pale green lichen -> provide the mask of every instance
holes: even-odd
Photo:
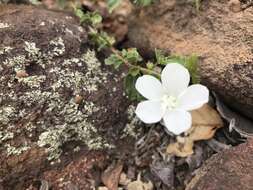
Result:
[[[12,58],[7,58],[4,62],[3,60],[3,65],[5,65],[7,67],[12,68],[16,71],[20,70],[24,70],[25,69],[25,65],[26,59],[25,55],[18,55],[20,56],[16,56]]]
[[[47,77],[43,75],[41,76],[32,76],[21,78],[20,78],[17,80],[21,83],[25,83],[24,84],[31,88],[39,88],[41,85],[41,83],[45,82],[46,78]]]
[[[52,51],[53,55],[58,56],[62,55],[65,51],[65,45],[62,38],[60,37],[58,38],[57,38],[53,40],[52,40],[49,42],[51,46],[52,44],[54,47]]]
[[[0,23],[0,29],[2,29],[10,27],[11,26],[7,23]]]
[[[124,138],[128,136],[132,137],[136,139],[138,138],[141,132],[141,128],[140,126],[142,122],[139,120],[135,113],[135,106],[131,105],[130,105],[127,110],[128,118],[129,123],[127,123],[123,131],[123,136],[122,134],[121,138]]]
[[[0,107],[0,126],[7,125],[12,117],[15,116],[15,111],[16,111],[14,107],[10,106],[4,106]]]
[[[32,42],[29,42],[25,41],[25,50],[29,53],[29,57],[34,57],[40,55],[40,49],[36,47],[36,44]]]
[[[10,52],[13,48],[9,46],[5,46],[7,47],[0,48],[0,55],[3,55]]]
[[[4,67],[15,71],[24,70],[31,64],[47,70],[45,75],[33,75],[22,78],[16,78],[15,73],[9,77],[7,84],[9,88],[8,93],[0,92],[0,123],[4,124],[0,128],[4,133],[2,136],[2,142],[6,141],[5,148],[8,155],[17,155],[29,149],[29,145],[24,145],[20,147],[11,146],[8,142],[11,136],[6,134],[10,134],[9,126],[13,126],[14,122],[19,121],[24,118],[36,117],[37,110],[43,109],[43,117],[39,117],[35,120],[24,122],[22,130],[27,130],[29,138],[34,130],[43,132],[39,136],[39,141],[34,143],[45,148],[49,154],[48,160],[58,159],[62,152],[62,146],[66,143],[74,140],[79,141],[86,145],[90,149],[112,148],[112,145],[108,144],[99,134],[90,117],[98,112],[107,112],[104,107],[97,106],[94,102],[84,101],[82,107],[74,102],[74,96],[82,92],[93,92],[98,90],[98,83],[107,83],[107,74],[101,70],[101,64],[97,58],[94,51],[88,50],[83,56],[64,60],[60,63],[55,61],[54,58],[61,55],[65,52],[64,40],[60,37],[50,41],[49,44],[52,46],[48,52],[43,52],[32,42],[25,42],[24,45],[25,54],[20,54],[13,57],[9,57],[1,63]],[[25,89],[22,93],[16,94],[15,87],[17,83]],[[67,90],[73,93],[73,97],[65,97],[60,92]],[[6,84],[6,80],[5,76],[0,76],[0,84]],[[8,101],[14,105],[9,107],[1,103]],[[15,131],[13,136],[19,131]],[[48,76],[52,77],[49,80]]]
[[[7,152],[7,156],[11,156],[14,155],[16,156],[21,154],[26,151],[30,149],[32,147],[30,147],[26,145],[21,146],[19,147],[15,147],[9,144],[5,144],[6,152]]]
[[[5,141],[12,139],[14,137],[14,133],[10,132],[8,132],[0,131],[0,144],[1,144]]]

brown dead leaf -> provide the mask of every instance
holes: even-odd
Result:
[[[169,154],[173,154],[179,157],[186,157],[192,154],[193,154],[193,148],[194,142],[189,138],[184,138],[180,137],[180,141],[178,137],[176,143],[169,144],[166,151]]]
[[[128,185],[131,181],[123,171],[120,176],[119,184],[124,186]]]
[[[221,118],[217,111],[207,104],[206,104],[199,109],[198,109],[191,112],[192,118],[192,126],[186,133],[190,139],[194,141],[211,139],[214,135],[217,129],[223,127],[223,123]]]
[[[136,181],[131,182],[127,185],[126,189],[129,190],[153,190],[153,185],[151,181],[150,181],[147,183],[146,183],[142,181],[141,180],[141,175],[139,174]]]
[[[192,118],[192,127],[185,133],[187,137],[179,137],[177,138],[177,142],[172,144],[168,145],[167,149],[167,153],[169,154],[173,154],[179,157],[186,157],[192,154],[193,154],[193,149],[194,143],[195,141],[211,139],[214,135],[217,129],[223,127],[223,123],[222,120],[217,111],[207,104],[206,104],[199,109],[198,109],[191,112]]]
[[[121,172],[122,172],[123,166],[123,164],[119,162],[117,164],[113,164],[108,167],[103,173],[101,179],[102,177],[102,181],[106,187],[110,190],[117,190],[118,188],[119,181]]]

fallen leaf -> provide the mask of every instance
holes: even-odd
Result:
[[[211,139],[214,135],[217,129],[223,127],[223,123],[221,118],[217,111],[207,104],[206,104],[199,109],[191,111],[192,119],[192,127],[185,133],[188,134],[190,139],[194,141]]]
[[[151,181],[150,181],[147,183],[141,181],[141,176],[142,175],[138,174],[137,180],[129,183],[126,188],[128,190],[153,190],[153,185]]]
[[[187,157],[185,161],[186,161],[189,167],[190,171],[193,171],[199,167],[200,167],[200,166],[203,162],[204,160],[203,155],[204,157],[203,152],[203,148],[201,146],[197,145],[194,150],[195,150],[194,154]]]
[[[156,161],[156,162],[151,164],[150,167],[151,173],[160,180],[169,188],[170,188],[174,186],[174,163],[172,162],[168,162],[168,163],[164,161]]]
[[[172,154],[177,156],[180,157],[186,157],[192,154],[193,154],[193,147],[194,143],[190,138],[186,138],[180,137],[179,138],[177,138],[177,141],[176,143],[169,144],[166,151],[168,154]],[[180,138],[180,140],[178,140],[178,139]]]
[[[185,133],[186,137],[178,137],[176,142],[168,145],[167,150],[166,152],[169,154],[173,154],[179,157],[186,157],[194,153],[193,149],[194,143],[195,141],[211,139],[214,135],[217,129],[223,127],[223,123],[222,120],[217,111],[207,104],[206,104],[200,108],[191,112],[192,118],[192,127]]]
[[[122,172],[123,166],[123,164],[119,162],[116,164],[114,164],[114,163],[109,166],[102,174],[101,179],[102,177],[102,181],[106,187],[110,190],[117,190],[118,188],[119,181],[121,172]]]
[[[119,184],[124,186],[128,185],[131,181],[123,171],[120,176]]]

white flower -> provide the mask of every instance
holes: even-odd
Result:
[[[161,77],[161,82],[156,78],[150,75],[145,75],[137,79],[135,86],[139,93],[143,96],[148,100],[139,103],[135,111],[138,117],[145,123],[149,124],[158,122],[162,120],[166,128],[171,132],[177,135],[188,130],[191,126],[192,122],[191,114],[187,111],[190,111],[199,108],[204,104],[208,102],[209,97],[209,93],[208,89],[204,86],[199,84],[192,85],[188,87],[190,80],[190,75],[187,69],[181,65],[176,63],[172,63],[166,65],[162,72]]]

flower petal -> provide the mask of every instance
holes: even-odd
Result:
[[[176,111],[167,112],[163,118],[165,126],[168,130],[176,135],[182,134],[181,133],[186,131],[191,127],[192,121],[191,115],[189,112],[181,110],[174,110]]]
[[[158,100],[162,97],[163,91],[162,85],[160,81],[156,78],[150,75],[143,75],[143,76],[138,78],[136,82],[135,87],[140,94],[146,98],[150,100]]]
[[[138,104],[135,112],[139,119],[143,121],[145,123],[149,124],[159,122],[164,114],[163,109],[162,111],[161,103],[158,101],[152,101],[146,100],[148,101],[144,101]]]
[[[167,64],[165,68],[163,70],[161,76],[162,84],[168,94],[176,97],[186,89],[189,84],[190,80],[190,75],[187,69],[183,66],[177,63],[169,63],[171,64]]]
[[[206,103],[208,102],[209,98],[209,91],[205,86],[198,84],[194,85],[192,85],[187,88],[179,97],[179,104],[180,104],[178,108],[180,109],[187,110],[193,110],[201,107]]]

